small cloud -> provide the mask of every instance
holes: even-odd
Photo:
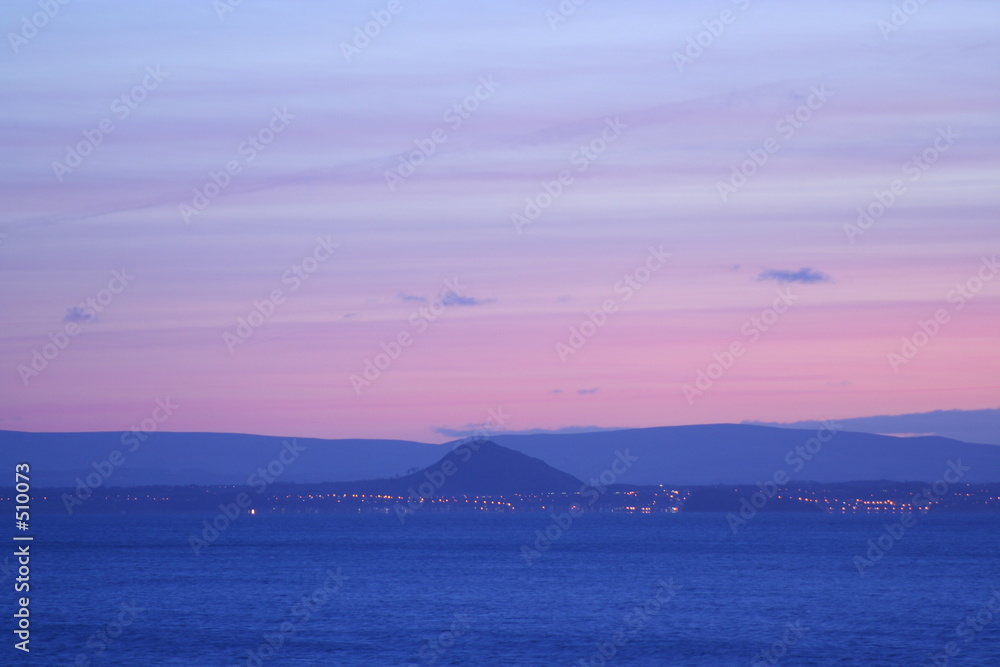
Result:
[[[412,295],[401,292],[396,296],[402,301],[405,302],[426,302],[427,300],[425,297],[417,295]]]
[[[622,430],[628,427],[610,427],[588,426],[568,426],[556,429],[545,429],[539,428],[515,431],[506,431],[503,435],[529,435],[552,434],[574,434]]]
[[[348,319],[357,317],[358,314],[354,312],[350,312],[352,313],[347,313],[343,315],[343,319]]]
[[[92,322],[95,318],[94,314],[86,309],[76,306],[68,309],[64,317],[64,322]]]
[[[498,435],[550,435],[587,433],[622,430],[628,427],[575,426],[568,426],[552,429],[536,428],[523,430],[515,430],[493,431]],[[464,428],[434,427],[433,431],[441,435],[451,438],[462,438],[472,436],[485,430],[489,431],[488,425],[467,424]]]
[[[560,394],[564,391],[561,389],[554,389],[549,392],[549,393],[554,394]]]
[[[729,267],[731,271],[735,272],[740,270],[742,265],[738,264],[734,264]]]
[[[496,301],[496,299],[481,299],[473,297],[460,295],[454,292],[448,292],[440,298],[441,304],[445,306],[475,306],[487,304]]]
[[[433,431],[441,435],[452,438],[459,438],[468,436],[471,432],[465,429],[457,429],[445,427],[435,427]]]
[[[775,281],[781,283],[802,283],[806,284],[828,282],[832,282],[832,278],[828,275],[808,267],[804,267],[796,271],[768,269],[760,273],[757,277],[757,281]]]
[[[572,297],[568,295],[564,295],[556,299],[556,302],[561,303],[565,303],[569,302],[572,298]]]
[[[491,422],[486,422],[482,423],[469,423],[460,428],[442,427],[434,427],[433,431],[442,435],[453,438],[462,438],[467,437],[485,432],[490,433],[499,433],[503,430],[498,428]]]
[[[583,395],[594,394],[601,390],[597,387],[593,388],[587,389],[581,389],[576,392],[579,395]]]

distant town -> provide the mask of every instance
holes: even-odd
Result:
[[[296,513],[361,513],[368,512],[406,514],[418,512],[533,512],[560,511],[641,514],[691,512],[737,512],[744,516],[765,512],[806,512],[836,514],[888,514],[914,512],[1000,512],[1000,483],[980,484],[951,484],[945,491],[928,483],[875,481],[830,484],[793,482],[778,488],[774,484],[671,487],[614,485],[606,487],[585,485],[577,492],[486,494],[449,494],[446,486],[423,495],[416,486],[408,494],[371,492],[363,488],[351,489],[357,483],[302,484],[274,484],[264,489],[233,485],[213,486],[158,486],[85,489],[37,489],[32,503],[35,512],[76,514],[90,513],[215,512],[221,505],[234,504],[248,514]],[[0,493],[1,500],[12,500],[13,490],[3,489]]]

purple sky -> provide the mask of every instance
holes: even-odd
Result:
[[[444,440],[434,429],[480,424],[502,407],[509,429],[800,420],[998,406],[1000,280],[991,261],[1000,249],[997,184],[1000,6],[992,2],[928,3],[903,21],[890,2],[587,2],[557,21],[559,2],[246,2],[219,17],[211,1],[69,3],[32,31],[36,2],[5,3],[0,132],[1,232],[0,428],[20,430],[124,430],[141,422],[167,396],[179,406],[160,429]],[[280,303],[244,341],[237,325],[277,289]],[[380,12],[386,25],[362,49],[345,47]],[[410,343],[394,359],[377,356],[401,337]],[[858,225],[859,207],[877,211],[889,202],[885,214]],[[194,190],[216,195],[198,212]],[[422,163],[400,174],[400,156]],[[125,269],[126,286],[112,281],[112,271]],[[79,165],[66,151],[83,143]],[[367,360],[385,369],[363,377]],[[87,298],[108,301],[90,313]]]

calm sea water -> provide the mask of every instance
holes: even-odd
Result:
[[[862,576],[853,562],[883,530],[885,518],[775,514],[756,517],[740,534],[732,535],[722,514],[623,516],[582,516],[528,566],[520,550],[551,523],[549,515],[416,515],[403,526],[391,515],[243,516],[198,556],[193,554],[187,537],[200,529],[202,517],[192,515],[36,517],[32,579],[32,652],[28,663],[8,645],[0,649],[0,663],[44,665],[339,665],[360,666],[403,665],[534,666],[591,664],[712,666],[739,665],[924,665],[953,640],[961,651],[949,665],[1000,666],[1000,613],[986,612],[993,590],[1000,591],[1000,517],[984,515],[923,516]],[[5,609],[13,609],[10,575],[5,576]],[[960,626],[972,615],[975,625]]]

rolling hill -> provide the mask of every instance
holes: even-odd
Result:
[[[791,480],[833,482],[860,480],[929,481],[939,480],[954,459],[969,467],[962,481],[973,482],[1000,481],[1000,446],[968,443],[941,437],[896,437],[846,431],[806,430],[739,424],[716,424],[562,434],[496,435],[489,438],[500,445],[532,457],[584,481],[597,477],[613,463],[617,451],[627,450],[637,460],[618,481],[630,484],[675,484],[698,485],[753,483],[772,479],[777,472],[785,472]],[[250,475],[274,462],[292,439],[253,435],[190,433],[153,433],[143,442],[132,433],[31,433],[0,430],[0,466],[11,471],[15,462],[31,462],[34,486],[76,486],[76,478],[104,472],[102,486],[124,486],[163,484],[245,484]],[[331,440],[300,438],[294,440],[301,451],[291,463],[281,466],[280,482],[308,483],[398,478],[435,463],[452,447],[399,440]]]

